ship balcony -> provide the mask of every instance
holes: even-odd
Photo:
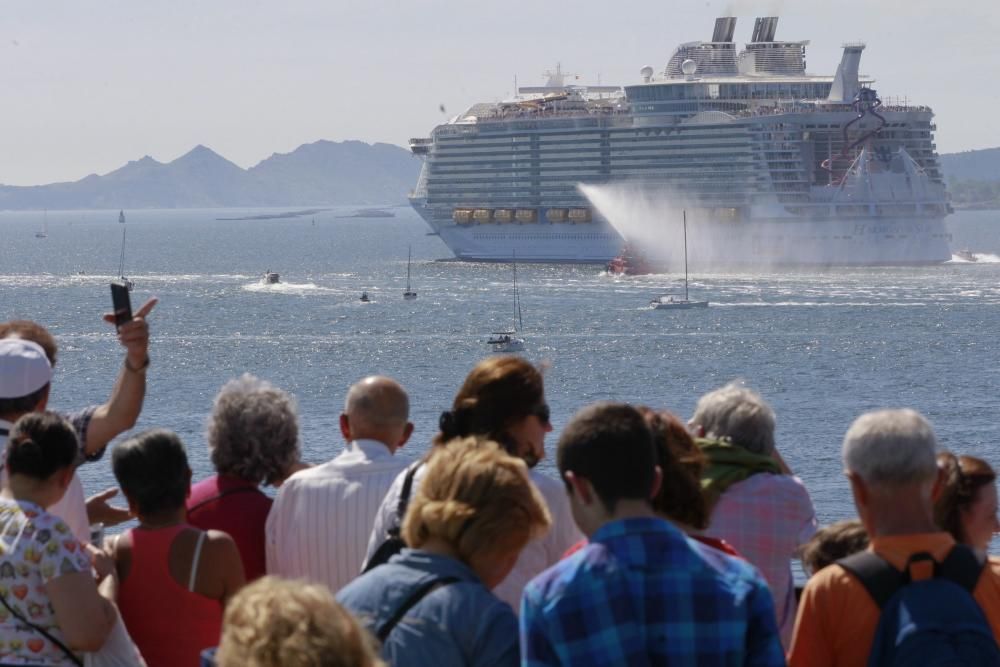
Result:
[[[411,138],[409,141],[409,145],[411,152],[415,155],[425,155],[429,153],[434,141],[429,138]]]

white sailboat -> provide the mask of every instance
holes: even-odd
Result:
[[[525,340],[518,336],[518,332],[523,332],[523,323],[516,277],[516,255],[513,264],[514,317],[513,325],[510,330],[506,331],[493,332],[492,337],[486,341],[493,353],[510,353],[523,351],[525,346]]]
[[[687,242],[686,209],[683,213],[684,247],[684,266],[685,270],[684,283],[684,299],[676,298],[672,295],[663,295],[651,301],[650,306],[655,309],[681,309],[704,308],[708,307],[708,301],[690,301],[688,290],[688,271]]]
[[[403,294],[404,300],[413,300],[417,298],[417,292],[411,289],[411,284],[410,280],[411,276],[411,254],[412,248],[410,245],[408,249],[407,276],[406,289]]]
[[[35,238],[46,238],[48,234],[47,219],[47,209],[45,209],[43,216],[43,230],[35,232]]]
[[[133,290],[134,285],[133,281],[124,276],[125,244],[125,235],[126,231],[125,222],[125,218],[123,210],[120,210],[119,219],[119,223],[123,225],[122,230],[122,239],[119,269],[119,279],[125,284],[129,291]]]

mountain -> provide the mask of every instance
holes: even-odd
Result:
[[[1000,147],[940,155],[942,169],[948,181],[971,181],[1000,182]]]
[[[213,207],[384,204],[402,203],[416,182],[421,163],[400,147],[381,143],[371,145],[357,141],[334,142],[318,141],[300,147],[288,154],[275,154],[249,169],[243,169],[201,144],[170,163],[162,163],[146,156],[104,175],[90,175],[78,181],[26,187],[0,185],[0,209],[175,208],[209,208]]]

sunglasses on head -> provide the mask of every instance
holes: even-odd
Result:
[[[530,414],[535,416],[544,424],[549,424],[551,415],[549,406],[545,403],[541,403],[533,408],[529,413]]]

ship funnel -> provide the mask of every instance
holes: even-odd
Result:
[[[720,17],[715,20],[715,25],[712,40],[712,42],[732,42],[737,21],[736,17]]]
[[[751,41],[756,43],[761,42],[773,42],[776,32],[778,17],[760,17],[756,19]]]
[[[828,101],[838,103],[852,103],[860,90],[859,77],[859,69],[861,54],[865,47],[865,43],[850,43],[843,46],[843,56],[835,76],[828,99]]]

